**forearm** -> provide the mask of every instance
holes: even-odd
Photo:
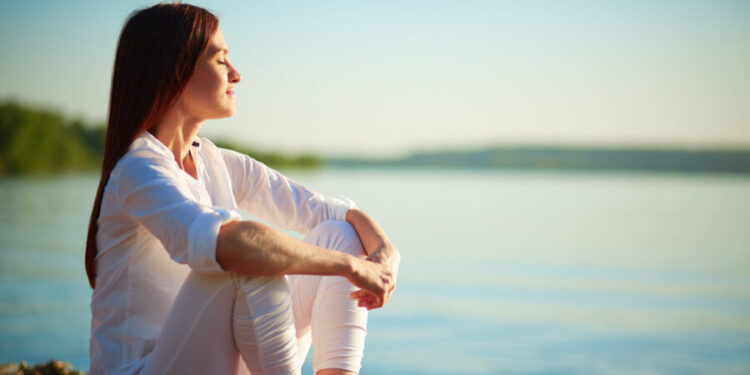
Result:
[[[364,248],[365,252],[370,256],[374,251],[379,250],[389,257],[398,256],[398,250],[393,246],[385,232],[379,224],[370,216],[357,208],[353,208],[348,211],[346,217],[346,221],[350,223],[357,233]]]
[[[222,226],[217,240],[216,255],[216,260],[223,269],[251,276],[278,276],[288,274],[311,274],[348,276],[352,274],[355,266],[353,257],[343,253],[315,246],[298,240],[264,224],[250,221],[235,221]]]
[[[367,261],[377,264],[383,265],[390,273],[393,283],[386,289],[384,294],[374,297],[368,293],[362,290],[353,293],[351,297],[359,299],[358,306],[366,307],[369,309],[381,307],[389,300],[395,288],[398,276],[398,272],[400,261],[400,253],[390,241],[384,231],[374,219],[359,209],[353,208],[348,211],[346,217],[346,221],[350,223],[357,233],[367,254]]]

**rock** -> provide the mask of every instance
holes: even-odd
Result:
[[[0,375],[16,375],[19,371],[19,365],[14,363],[2,363],[4,364],[0,364]]]
[[[26,362],[22,360],[19,364],[9,363],[0,364],[0,375],[84,375],[85,373],[74,369],[71,363],[59,361],[53,359],[45,364],[39,364],[30,368]]]

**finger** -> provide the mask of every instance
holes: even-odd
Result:
[[[372,310],[374,307],[374,302],[372,299],[368,299],[368,300],[363,302],[363,307],[364,307],[368,310]]]
[[[369,294],[367,294],[367,295],[360,299],[360,305],[369,309],[372,309],[373,307],[376,303],[376,299],[373,295]]]
[[[372,297],[368,296],[363,296],[358,299],[358,305],[361,307],[366,307],[372,304]]]
[[[377,296],[373,296],[373,297],[371,300],[370,309],[373,309],[378,308],[382,306],[382,298]]]
[[[352,291],[349,295],[349,298],[354,299],[360,299],[368,294],[365,290],[361,289],[358,290],[353,292]]]
[[[391,295],[390,293],[387,293],[383,299],[383,301],[381,307],[385,306],[390,299]]]
[[[375,300],[368,306],[368,310],[371,310],[379,308],[383,306],[382,304],[379,300]]]
[[[355,299],[360,302],[366,301],[368,297],[370,294],[361,290],[357,290],[359,291],[353,292],[349,295],[352,299]]]

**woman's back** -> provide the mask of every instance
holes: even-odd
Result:
[[[165,146],[147,132],[138,138],[113,170],[104,193],[97,237],[99,251],[96,258],[97,280],[92,299],[91,371],[105,370],[116,373],[130,373],[138,370],[146,361],[146,357],[153,349],[163,324],[179,290],[190,270],[189,263],[203,264],[212,262],[187,253],[201,251],[210,256],[209,249],[199,250],[184,243],[190,236],[180,238],[179,232],[189,230],[202,215],[210,214],[211,210],[195,215],[192,207],[213,207],[211,196],[231,194],[231,191],[209,193],[203,183],[210,178],[211,171],[203,168],[204,163],[200,163],[203,174],[201,181],[194,179],[178,169],[171,167],[172,162]],[[165,189],[174,188],[185,194],[156,204],[148,201],[158,185],[164,185],[162,193],[168,193]],[[143,222],[148,222],[150,216],[164,223],[163,229],[146,227]],[[168,181],[150,178],[149,170],[162,169],[154,172],[172,178]],[[174,200],[189,198],[182,209],[174,204]],[[218,265],[209,265],[206,271],[219,270]],[[219,216],[234,217],[229,211],[223,211]],[[174,248],[168,251],[160,237]],[[207,242],[196,238],[192,240],[196,245]],[[224,199],[225,204],[233,202],[233,199]],[[217,184],[210,184],[207,188],[212,189]],[[208,235],[215,236],[208,231],[203,231]],[[170,216],[172,220],[162,220]]]

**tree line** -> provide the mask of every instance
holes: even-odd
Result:
[[[86,123],[80,119],[69,119],[57,111],[47,108],[39,108],[13,101],[0,102],[0,175],[56,174],[60,173],[96,170],[101,167],[106,131],[106,126],[102,123]],[[319,157],[312,155],[291,156],[276,152],[268,152],[241,147],[219,140],[215,144],[242,152],[274,168],[309,168],[322,166],[323,162]]]

